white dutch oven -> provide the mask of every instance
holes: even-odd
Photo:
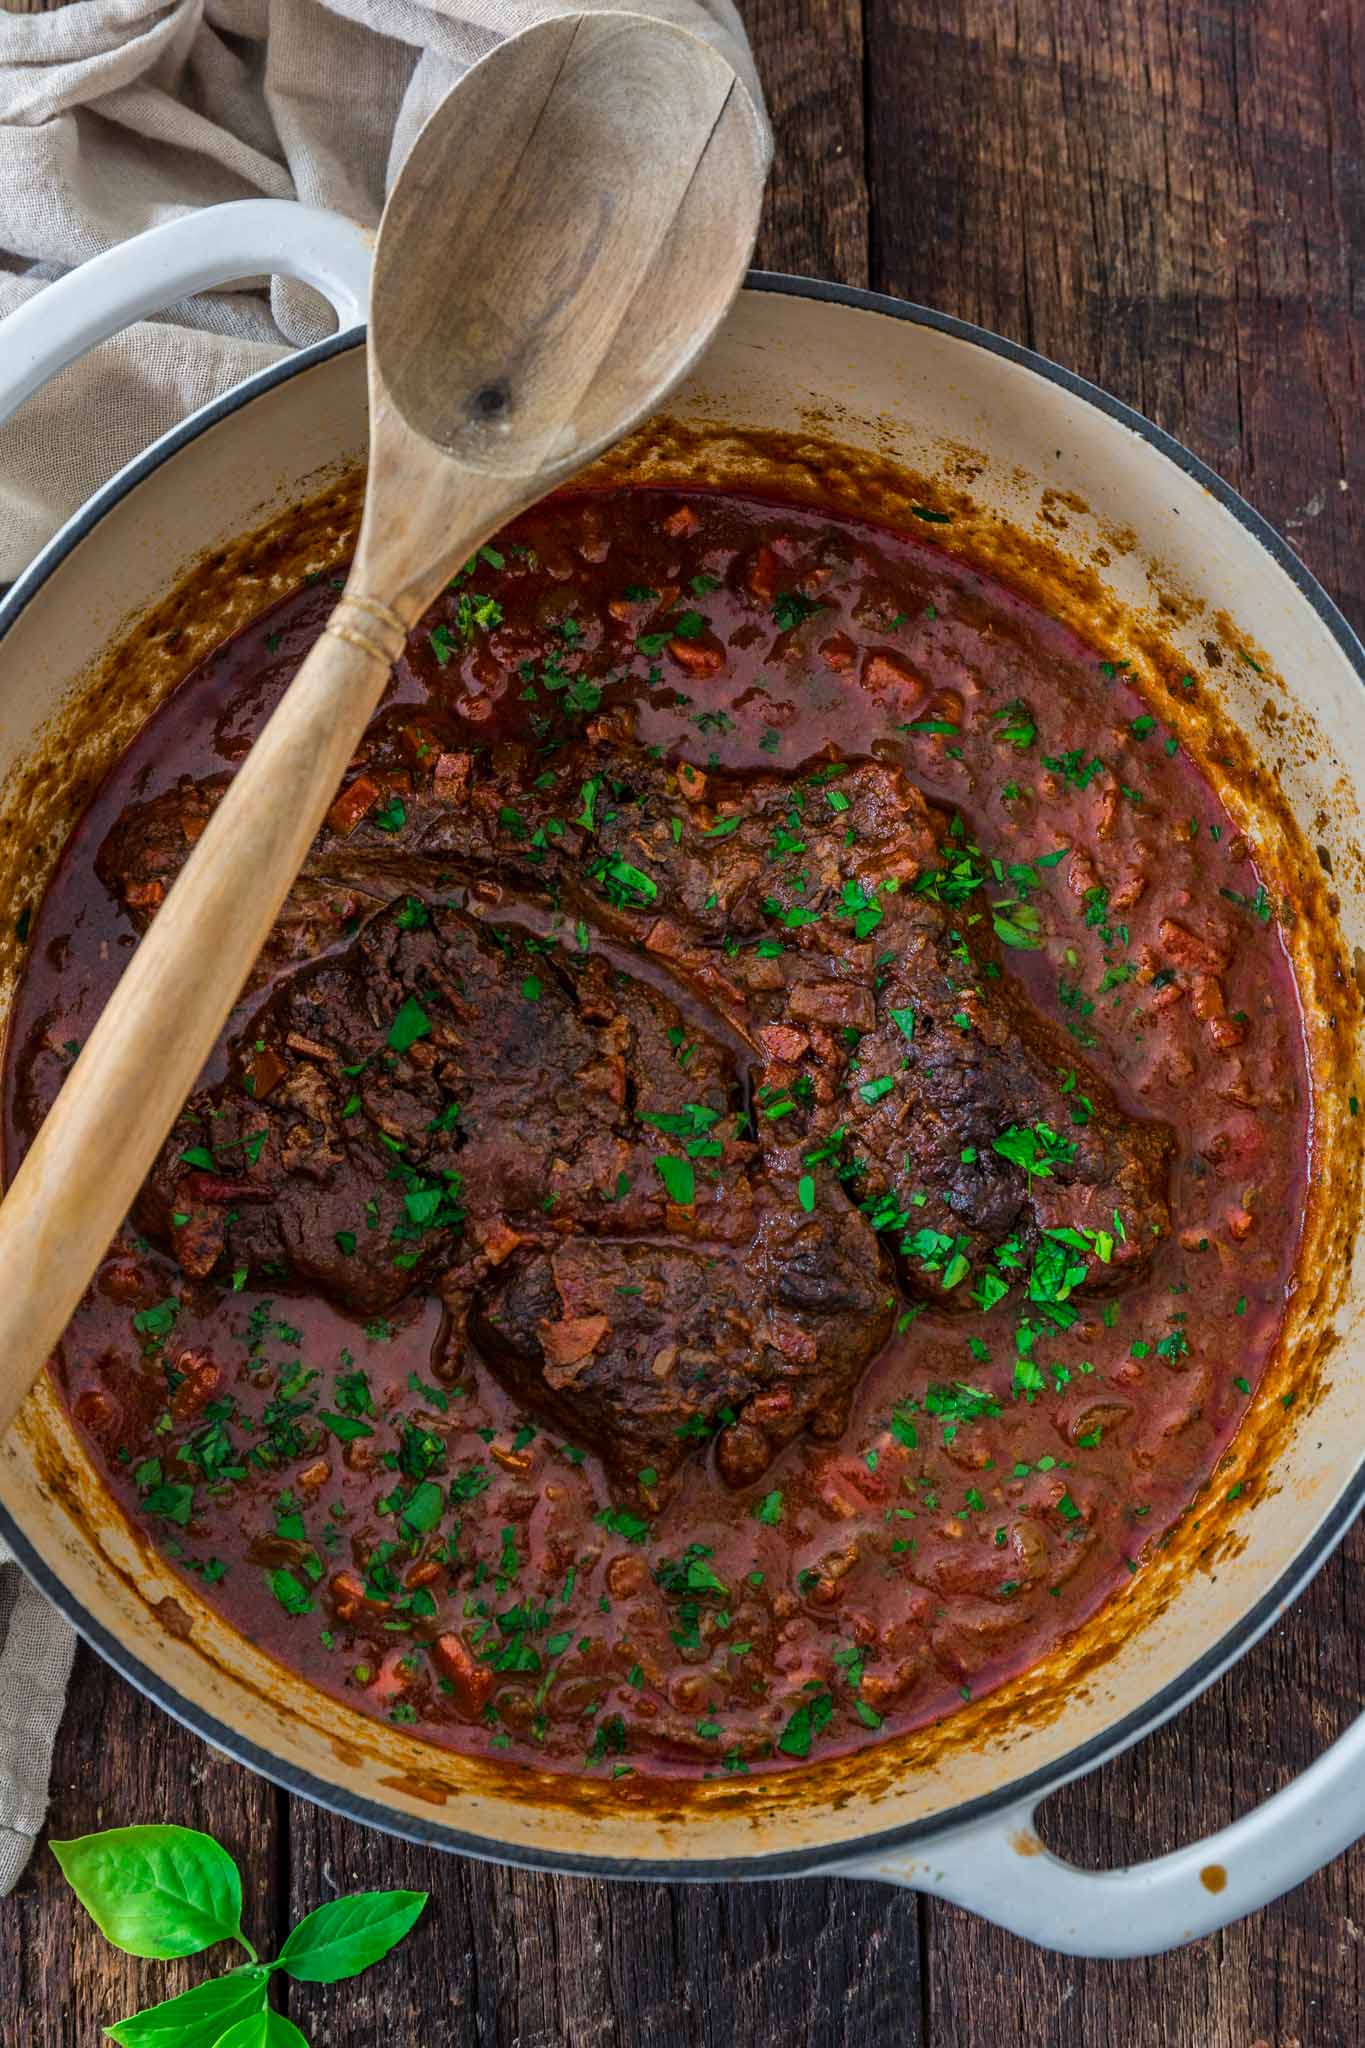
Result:
[[[1325,1086],[1354,1056],[1355,987],[1332,980],[1341,949],[1319,936],[1305,972],[1333,1199],[1313,1229],[1314,1300],[1294,1310],[1277,1386],[1300,1385],[1292,1431],[1272,1388],[1245,1425],[1251,1511],[1238,1510],[1212,1547],[1196,1536],[1155,1572],[1159,1598],[1135,1588],[1062,1658],[939,1732],[800,1772],[667,1794],[556,1780],[452,1757],[320,1699],[222,1624],[158,1563],[110,1506],[50,1389],[37,1390],[0,1458],[0,1526],[31,1574],[99,1650],[146,1693],[222,1749],[294,1790],[368,1822],[437,1846],[552,1870],[673,1880],[820,1873],[873,1877],[937,1892],[1053,1948],[1100,1956],[1156,1952],[1229,1922],[1294,1885],[1365,1831],[1365,1720],[1289,1788],[1220,1834],[1144,1866],[1099,1876],[1044,1852],[1031,1827],[1039,1799],[1145,1735],[1206,1687],[1275,1620],[1341,1538],[1365,1497],[1365,1286],[1349,1283],[1359,1142]],[[1365,793],[1365,654],[1329,600],[1258,517],[1176,443],[1092,387],[1008,342],[919,308],[803,280],[756,276],[674,409],[679,421],[818,436],[965,489],[1006,534],[1040,536],[1122,616],[1159,617],[1175,658],[1207,675],[1229,716],[1248,732],[1278,734],[1279,780],[1302,834],[1284,844],[1331,874],[1347,948],[1365,940],[1357,823]],[[0,873],[15,905],[42,880],[91,781],[164,685],[169,592],[205,557],[227,563],[219,619],[236,624],[276,592],[234,544],[362,459],[366,437],[362,331],[369,248],[349,224],[298,207],[253,201],[158,229],[49,288],[0,329],[0,419],[73,356],[122,324],[197,289],[273,270],[306,280],[329,296],[344,332],[245,384],[168,435],[103,489],[41,554],[0,608]],[[108,653],[153,613],[158,629],[111,671]],[[1211,658],[1235,636],[1256,662]]]

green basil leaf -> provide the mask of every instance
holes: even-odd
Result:
[[[325,1904],[295,1925],[274,1965],[298,1981],[330,1983],[357,1975],[389,1952],[410,1930],[427,1904],[427,1892],[398,1891],[358,1893]]]
[[[306,2038],[288,2018],[272,2010],[268,2009],[233,2026],[213,2044],[213,2048],[310,2048]]]
[[[169,1959],[193,1955],[224,1939],[240,1938],[241,1880],[233,1859],[214,1839],[198,1831],[171,1825],[147,1825],[114,1829],[50,1845],[68,1883],[104,1935],[122,1951],[144,1958]]]
[[[264,2011],[270,1969],[263,1965],[249,1965],[198,1986],[159,2005],[144,2010],[105,2029],[107,2036],[124,2048],[216,2048],[225,2030]]]

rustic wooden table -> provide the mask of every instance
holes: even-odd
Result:
[[[1365,462],[1350,425],[1361,382],[1357,304],[1365,286],[1365,14],[1351,0],[756,0],[744,4],[777,124],[777,161],[759,258],[768,266],[870,285],[968,317],[1065,362],[1157,419],[1233,482],[1288,536],[1357,626],[1365,624],[1360,498]],[[868,1885],[824,1882],[683,1888],[556,1881],[432,1855],[349,1825],[278,1793],[180,1730],[82,1650],[56,1760],[51,1828],[61,1836],[136,1819],[172,1819],[218,1832],[250,1872],[251,1929],[262,1942],[335,1889],[412,1884],[434,1893],[423,1929],[393,1963],[352,1985],[293,1993],[294,2014],[316,2040],[409,2048],[794,2048],[1013,2048],[1350,2048],[1365,2038],[1365,1848],[1250,1922],[1175,1955],[1131,1964],[1082,1964],[1039,1953],[954,1909]],[[1365,1704],[1365,1537],[1357,1532],[1276,1631],[1175,1724],[1046,1809],[1048,1840],[1094,1866],[1156,1853],[1224,1822],[1290,1780]],[[83,2048],[107,2021],[195,1976],[122,1960],[95,1935],[40,1849],[18,1893],[0,1909],[0,2001],[4,2038],[37,2048]]]

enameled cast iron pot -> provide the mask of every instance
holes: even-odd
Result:
[[[50,1388],[38,1388],[0,1458],[0,1526],[29,1572],[96,1648],[140,1688],[218,1747],[298,1793],[429,1845],[556,1871],[674,1880],[839,1873],[935,1890],[1035,1940],[1076,1953],[1123,1955],[1161,1950],[1235,1919],[1299,1881],[1365,1831],[1365,1719],[1287,1790],[1215,1837],[1146,1865],[1103,1876],[1082,1872],[1043,1851],[1030,1824],[1040,1798],[1148,1733],[1207,1686],[1276,1619],[1341,1538],[1365,1497],[1365,1275],[1350,1276],[1360,1146],[1334,1090],[1356,1056],[1356,988],[1331,989],[1335,963],[1365,940],[1358,823],[1365,796],[1365,651],[1293,553],[1229,489],[1166,435],[1092,387],[1011,343],[926,310],[819,282],[756,275],[674,409],[678,421],[821,437],[965,491],[1009,534],[1040,536],[1114,620],[1156,618],[1175,661],[1200,670],[1232,720],[1270,751],[1291,819],[1282,855],[1331,876],[1337,935],[1300,942],[1330,1201],[1317,1203],[1306,1263],[1315,1275],[1275,1382],[1301,1393],[1289,1414],[1272,1386],[1242,1430],[1264,1447],[1247,1467],[1250,1507],[1156,1573],[1157,1593],[1125,1596],[1066,1658],[936,1733],[768,1780],[706,1784],[660,1799],[632,1789],[527,1776],[448,1755],[321,1699],[200,1607],[112,1509]],[[249,201],[154,230],[49,288],[0,330],[0,418],[93,341],[192,290],[272,271],[306,279],[331,299],[343,331],[246,383],[182,424],[116,477],[57,535],[0,606],[0,886],[16,906],[45,877],[79,797],[141,714],[136,659],[110,673],[106,657],[204,559],[232,561],[231,545],[363,458],[366,417],[363,334],[369,243],[353,226],[300,207]],[[2,1016],[20,959],[11,945],[0,990]],[[240,576],[219,615],[241,623]],[[143,646],[163,660],[173,632]],[[1239,644],[1252,658],[1214,660]]]

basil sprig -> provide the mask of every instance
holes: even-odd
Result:
[[[242,1890],[238,1867],[223,1846],[201,1831],[170,1825],[122,1827],[50,1845],[64,1875],[105,1937],[124,1952],[150,1959],[184,1958],[227,1940],[237,1942],[250,1960],[217,1978],[109,2026],[105,2033],[123,2048],[309,2048],[299,2028],[268,2004],[269,1979],[276,1970],[300,1982],[334,1983],[359,1974],[391,1951],[410,1931],[428,1902],[426,1892],[396,1891],[360,1893],[330,1901],[297,1922],[274,1962],[261,1961],[241,1928]]]

